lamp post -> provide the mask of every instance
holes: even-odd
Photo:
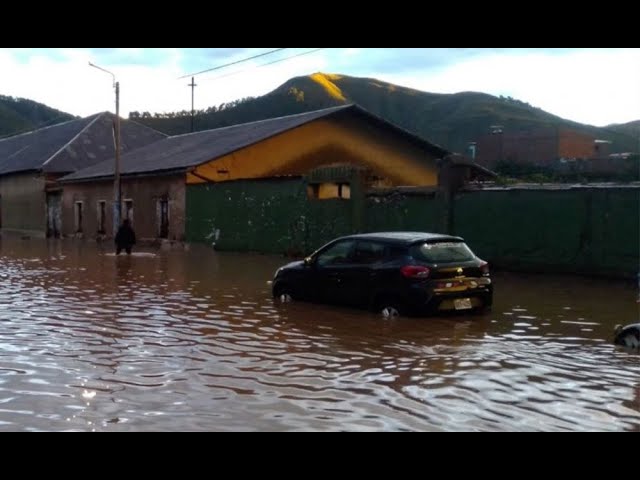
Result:
[[[113,232],[115,237],[121,222],[121,193],[120,170],[120,126],[119,103],[119,92],[120,94],[119,84],[116,80],[115,75],[111,72],[90,62],[89,65],[110,74],[113,79],[113,85],[115,89],[115,104],[116,108],[115,129],[115,155],[114,178],[114,195],[113,218],[114,227]]]

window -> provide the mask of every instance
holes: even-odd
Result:
[[[464,242],[437,242],[435,243],[426,243],[412,247],[411,252],[413,257],[418,260],[433,263],[446,263],[468,261],[475,258],[474,254]]]
[[[74,211],[75,215],[75,229],[76,233],[82,233],[83,231],[83,202],[81,201],[77,201],[79,202],[75,202],[75,206]]]
[[[338,184],[338,196],[339,198],[350,199],[351,196],[350,191],[350,185],[346,183],[340,183],[342,184]]]
[[[355,243],[353,240],[344,240],[336,243],[329,247],[317,256],[317,262],[318,266],[324,266],[349,263]]]
[[[106,201],[103,200],[99,201],[97,206],[98,224],[98,234],[105,234],[106,232],[105,223],[106,225]]]
[[[351,199],[350,184],[348,183],[316,183],[314,184],[308,184],[307,190],[308,198],[313,199],[333,199],[338,198],[347,199]]]
[[[400,258],[405,256],[408,254],[407,249],[406,247],[397,246],[393,245],[390,245],[386,247],[386,256],[388,260],[392,260]]]
[[[368,241],[359,241],[355,248],[353,256],[353,263],[357,264],[366,265],[379,262],[385,259],[385,245],[379,243]]]

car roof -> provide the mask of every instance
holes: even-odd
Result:
[[[408,245],[421,242],[446,241],[464,241],[462,237],[448,235],[444,234],[424,232],[374,232],[376,233],[371,233],[352,235],[342,238],[349,239],[357,239],[381,241],[389,243]]]

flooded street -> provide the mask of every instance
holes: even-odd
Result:
[[[614,324],[638,322],[637,287],[635,283],[565,276],[494,274],[495,300],[493,311],[485,316],[386,320],[363,311],[298,303],[274,306],[267,282],[286,259],[273,256],[218,253],[197,244],[188,251],[137,250],[132,257],[114,257],[109,243],[102,249],[94,243],[0,238],[0,431],[255,430],[412,430],[425,431],[584,430],[640,431],[640,355],[611,345]]]

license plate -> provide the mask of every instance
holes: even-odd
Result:
[[[472,307],[471,299],[469,298],[460,298],[458,299],[454,299],[454,307],[456,310],[460,310],[471,309]]]

